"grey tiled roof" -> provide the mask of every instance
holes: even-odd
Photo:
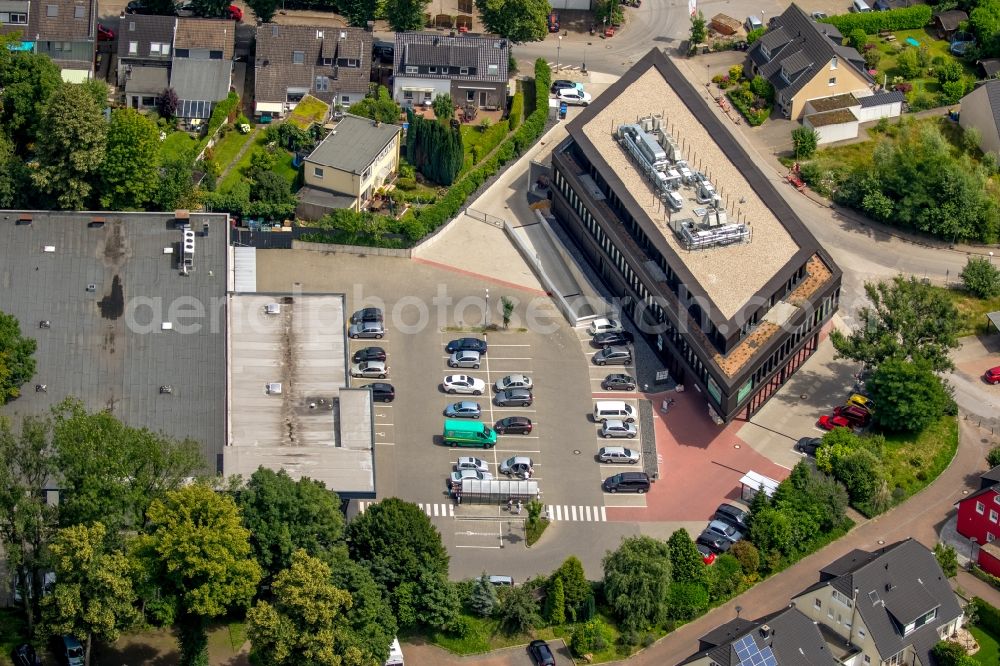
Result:
[[[498,36],[465,34],[452,37],[434,33],[395,33],[394,70],[396,77],[418,76],[422,78],[433,78],[453,80],[500,82],[507,81],[510,46],[509,40]],[[431,73],[424,71],[417,74],[406,75],[406,66],[435,67],[475,68],[474,72],[463,75],[459,72]],[[495,65],[495,73],[490,74],[489,65]]]
[[[368,92],[371,70],[372,34],[360,28],[320,28],[305,26],[266,24],[258,27],[256,33],[255,96],[257,102],[284,102],[289,88],[305,89],[321,100],[330,103],[341,94]],[[316,91],[316,77],[324,76],[329,79],[329,91]],[[337,62],[344,59],[360,60],[358,67],[339,66]],[[294,52],[303,52],[302,64],[293,62]],[[332,64],[324,64],[324,58],[333,60]]]
[[[142,66],[134,66],[127,79],[125,85],[125,92],[159,94],[169,86],[169,69],[165,67],[150,66],[146,67]]]
[[[119,59],[161,61],[169,61],[173,53],[174,30],[176,18],[172,16],[129,14],[120,19],[117,37],[118,41],[117,51]],[[172,45],[167,55],[150,54],[150,45],[155,42]],[[135,55],[129,53],[129,46],[131,42],[138,42]]]
[[[999,466],[994,467],[980,476],[981,482],[981,488],[986,488],[1000,482],[1000,464]]]
[[[933,16],[932,21],[944,30],[949,31],[957,30],[960,23],[969,19],[968,14],[960,10],[947,10],[949,11],[939,12]]]
[[[862,108],[868,108],[885,104],[889,104],[904,101],[905,95],[900,91],[883,91],[870,96],[860,97],[859,101]]]
[[[29,26],[24,35],[33,39],[37,33],[40,41],[79,40],[93,40],[96,36],[92,33],[96,28],[92,27],[96,22],[97,0],[32,0],[29,15]],[[49,16],[48,6],[56,7],[56,15]],[[76,7],[82,7],[82,14],[77,15]]]
[[[232,62],[228,60],[207,60],[180,58],[175,58],[171,69],[170,84],[181,101],[188,100],[217,102],[226,98],[229,92],[231,80]]]
[[[357,174],[361,174],[393,138],[403,130],[400,126],[384,123],[377,123],[369,119],[346,114],[331,132],[313,151],[305,160],[309,162]]]
[[[175,31],[174,50],[181,49],[212,51],[223,51],[222,59],[231,61],[233,57],[236,28],[236,22],[231,20],[198,18],[178,18]]]
[[[163,254],[166,247],[177,248],[182,233],[171,224],[173,213],[105,213],[104,228],[89,228],[95,213],[33,212],[31,225],[17,225],[18,211],[1,211],[0,224],[0,309],[19,318],[23,334],[37,340],[37,373],[19,398],[0,408],[0,415],[46,415],[51,407],[71,395],[81,400],[89,411],[108,410],[128,424],[199,442],[206,456],[207,468],[214,473],[225,439],[226,381],[225,317],[214,320],[191,318],[174,322],[174,331],[161,331],[161,322],[168,321],[171,305],[189,301],[182,309],[190,313],[193,302],[205,306],[205,312],[216,312],[225,297],[227,216],[192,213],[193,230],[200,231],[204,222],[211,221],[210,233],[195,240],[195,270],[185,277],[178,272],[176,255]],[[162,385],[171,385],[173,394],[159,394]],[[181,324],[199,324],[198,330],[182,330]],[[46,384],[46,392],[36,392],[34,384]],[[130,307],[148,298],[149,306]],[[50,328],[40,329],[41,320],[50,321]],[[42,252],[45,246],[53,246],[54,252]]]

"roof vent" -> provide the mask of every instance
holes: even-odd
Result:
[[[48,253],[53,253],[56,251],[56,247],[52,245],[45,245],[47,246],[43,246],[43,252]]]
[[[41,393],[46,393],[47,391],[47,385],[45,384],[36,384],[35,387],[35,391]]]
[[[48,329],[52,326],[49,320],[43,320],[39,322],[39,328],[42,329]]]
[[[161,324],[161,330],[172,330],[173,326],[172,327],[172,322],[164,322],[162,323]]]
[[[96,292],[96,284],[92,283],[91,283],[87,285],[86,290],[88,292],[92,292],[90,293]]]
[[[771,636],[772,632],[768,624],[764,624],[759,627],[759,633],[761,637],[765,639]]]
[[[280,314],[281,308],[280,304],[276,303],[272,303],[265,305],[264,310],[266,314],[271,315],[275,315]]]
[[[29,214],[21,214],[16,221],[16,225],[30,225],[32,222],[32,216]]]
[[[341,40],[343,40],[347,38],[347,34],[346,31],[341,31],[339,36]]]
[[[172,386],[168,385],[161,385],[159,388],[159,393],[162,394],[172,394]]]
[[[282,383],[268,383],[265,387],[266,394],[271,395],[280,395],[282,392]]]

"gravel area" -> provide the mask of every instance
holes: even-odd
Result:
[[[584,128],[594,145],[643,208],[722,314],[729,319],[777,273],[798,249],[798,245],[770,209],[752,189],[745,178],[726,156],[705,127],[690,112],[656,68],[650,67],[626,92],[613,100],[590,120]],[[649,183],[637,170],[632,160],[614,138],[613,129],[654,113],[662,114],[669,132],[682,146],[684,157],[693,168],[707,173],[720,195],[731,220],[744,220],[752,227],[751,243],[690,252],[682,248],[664,218],[664,207],[657,200]],[[689,206],[674,215],[686,218],[694,217],[689,208],[699,207],[690,189],[681,188]]]
[[[643,469],[653,481],[659,479],[658,458],[656,447],[654,418],[652,404],[649,400],[638,400],[641,450]]]

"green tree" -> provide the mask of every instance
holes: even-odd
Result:
[[[603,559],[604,573],[604,596],[620,621],[623,628],[632,631],[644,630],[657,625],[665,619],[667,611],[666,601],[671,581],[671,554],[667,544],[646,536],[624,538],[618,549],[605,555]]]
[[[5,404],[20,396],[20,388],[34,376],[36,365],[33,355],[37,348],[35,339],[22,336],[18,320],[13,316],[0,311],[0,405]]]
[[[58,209],[81,210],[87,206],[93,190],[93,184],[104,161],[107,127],[100,108],[83,87],[73,84],[64,84],[52,92],[41,111],[41,122],[46,130],[38,135],[36,145],[37,167],[31,174],[34,185],[44,194],[52,198],[53,207]]]
[[[389,603],[385,596],[384,591],[361,564],[350,560],[346,552],[339,552],[332,566],[331,582],[336,586],[347,591],[351,594],[353,602],[348,612],[348,618],[353,629],[355,642],[365,655],[370,655],[376,664],[383,664],[388,657],[389,647],[398,630],[398,626]]]
[[[257,18],[262,24],[271,22],[277,10],[279,4],[278,0],[247,0],[247,4],[251,9]]]
[[[549,591],[549,597],[547,600],[549,607],[549,619],[550,623],[556,626],[564,624],[566,619],[565,612],[566,605],[563,581],[560,577],[555,577],[552,582]]]
[[[51,538],[56,524],[56,509],[47,503],[44,494],[39,492],[58,472],[48,440],[48,423],[42,419],[27,417],[21,420],[19,433],[13,430],[8,419],[0,417],[0,542],[6,558],[6,570],[15,574],[16,590],[20,595],[29,632],[34,634],[44,568],[44,550]]]
[[[773,553],[783,554],[791,551],[792,543],[792,527],[790,517],[775,507],[765,507],[759,511],[751,513],[749,537],[751,541],[761,552],[769,555]]]
[[[990,467],[990,468],[997,467],[1000,463],[1000,446],[996,446],[990,450],[987,456],[987,461]]]
[[[862,52],[866,68],[870,70],[877,70],[882,58],[882,54],[875,44],[871,43],[864,45]]]
[[[897,68],[902,76],[907,79],[911,79],[919,77],[922,72],[922,68],[919,62],[919,57],[916,49],[910,48],[904,48],[897,58]]]
[[[966,656],[966,650],[959,642],[942,640],[935,644],[931,651],[935,661],[938,666],[960,666],[961,659]]]
[[[393,31],[402,32],[420,30],[424,25],[424,11],[431,0],[385,0],[385,15]]]
[[[514,301],[506,296],[501,296],[502,312],[502,320],[504,329],[508,329],[514,311],[516,306]]]
[[[132,583],[132,564],[124,552],[110,548],[105,526],[98,522],[90,526],[78,525],[61,529],[49,547],[55,580],[53,591],[41,601],[47,634],[71,634],[79,637],[85,646],[85,663],[89,665],[94,638],[110,644],[117,641],[123,631],[129,629],[139,618],[134,604],[138,599]]]
[[[858,313],[859,327],[848,336],[838,331],[831,332],[831,339],[839,356],[862,362],[869,366],[877,366],[887,359],[896,358],[912,361],[925,359],[934,371],[942,371],[953,367],[948,352],[958,346],[957,333],[961,324],[956,309],[947,295],[917,281],[915,277],[905,278],[898,275],[889,282],[865,283],[865,290],[872,305],[861,308]]]
[[[6,57],[0,70],[0,126],[13,141],[19,153],[24,154],[27,148],[35,142],[41,133],[48,130],[41,123],[47,100],[52,93],[63,85],[60,69],[49,57],[22,51],[11,53],[5,48]]]
[[[468,599],[468,604],[471,610],[477,615],[481,617],[490,617],[495,609],[497,604],[497,596],[496,591],[487,574],[483,573],[474,583]]]
[[[958,567],[957,553],[953,546],[939,542],[935,546],[933,552],[938,563],[946,577],[951,578],[957,575]]]
[[[159,185],[159,130],[152,120],[132,109],[114,109],[107,131],[107,143],[104,161],[100,171],[101,179],[101,207],[110,210],[131,210],[140,209],[153,199]]]
[[[198,445],[192,441],[176,441],[146,430],[126,426],[108,412],[88,413],[77,399],[68,399],[53,408],[52,444],[61,476],[60,522],[64,526],[102,521],[112,535],[124,528],[134,529],[142,526],[148,508],[153,500],[164,496],[167,491],[179,488],[190,477],[202,468],[203,462]]]
[[[307,478],[295,481],[283,469],[277,472],[261,467],[250,478],[246,486],[237,496],[244,525],[251,533],[251,542],[255,558],[265,572],[265,579],[270,579],[291,566],[293,553],[300,550],[329,564],[346,547],[344,541],[344,521],[338,496],[326,488],[324,483]]]
[[[214,18],[222,18],[229,5],[229,0],[191,0],[190,3],[196,16]]]
[[[813,156],[817,148],[819,136],[814,128],[802,126],[792,130],[791,134],[796,158],[797,159],[808,159]]]
[[[375,20],[381,1],[379,0],[340,0],[339,4],[341,13],[348,18],[350,25],[361,27],[366,27],[368,21]]]
[[[526,632],[534,628],[539,621],[538,612],[538,604],[533,595],[532,590],[525,586],[511,586],[500,589],[497,617],[502,629],[509,634],[517,634]]]
[[[393,100],[389,91],[385,86],[379,86],[376,92],[370,93],[362,100],[352,105],[348,110],[351,114],[387,123],[398,123],[401,112],[399,105]]]
[[[964,288],[972,294],[981,299],[992,298],[1000,294],[1000,270],[993,266],[992,261],[982,257],[970,257],[960,275]]]
[[[759,27],[747,33],[746,41],[748,45],[752,45],[762,37],[766,33],[767,27]]]
[[[432,102],[432,108],[437,119],[441,121],[449,121],[454,115],[454,104],[450,94],[446,93],[437,95]]]
[[[97,78],[90,78],[79,84],[87,94],[91,96],[99,109],[104,110],[109,107],[109,85],[104,81]]]
[[[176,608],[180,649],[180,665],[185,666],[204,666],[207,662],[207,622],[236,608],[249,606],[263,572],[253,559],[248,530],[242,526],[236,502],[229,496],[221,494],[204,484],[196,483],[168,492],[163,499],[154,499],[149,508],[147,532],[139,537],[139,553],[151,577],[158,582],[161,596],[171,600]]]
[[[705,565],[702,557],[686,529],[682,528],[673,532],[667,541],[673,580],[687,582],[703,582],[705,578]]]
[[[551,10],[548,0],[476,0],[476,7],[483,22],[489,32],[508,38],[513,44],[543,40],[547,33],[547,17]]]
[[[311,557],[303,550],[298,550],[291,556],[291,567],[276,576],[272,586],[273,601],[259,601],[247,614],[247,635],[252,644],[251,657],[254,663],[280,665],[313,664],[319,666],[341,666],[347,664],[373,664],[372,660],[364,660],[363,650],[355,643],[352,627],[347,614],[353,602],[350,593],[330,583],[331,568],[321,560]]]
[[[947,81],[941,84],[941,100],[943,104],[953,104],[958,103],[961,98],[966,94],[966,84],[964,80],[955,80],[953,81]]]
[[[717,557],[714,563],[709,569],[708,576],[709,576],[708,585],[710,596],[713,601],[721,601],[727,599],[733,595],[740,589],[743,579],[743,574],[740,562],[732,554],[726,553]]]
[[[682,621],[693,619],[706,610],[709,603],[709,593],[702,584],[693,582],[673,582],[669,587],[667,604],[668,608],[667,613],[671,619]]]
[[[598,617],[577,626],[572,633],[570,641],[570,647],[574,655],[578,657],[605,649],[610,641],[610,633],[604,623]]]
[[[16,155],[14,143],[4,134],[0,131],[0,209],[30,208],[31,206],[28,194],[29,175],[26,167],[22,160]]]
[[[758,549],[749,540],[741,540],[733,545],[730,552],[739,562],[744,574],[749,577],[756,575],[759,571],[760,567],[760,555]]]
[[[869,450],[864,448],[858,448],[836,456],[832,461],[834,477],[845,485],[852,504],[856,506],[864,505],[873,499],[883,476],[879,459]]]
[[[848,33],[847,42],[851,47],[860,52],[867,42],[867,35],[863,29],[859,28],[855,28]]]
[[[188,151],[177,155],[163,156],[161,163],[159,188],[155,196],[155,205],[161,210],[174,210],[190,200],[193,190],[192,178],[195,153],[194,147]]]
[[[954,402],[943,380],[934,373],[929,362],[925,361],[908,362],[900,359],[890,359],[880,365],[867,383],[867,388],[879,407],[874,416],[875,421],[886,430],[900,432],[920,432],[923,428],[954,409]]]
[[[707,23],[702,12],[700,10],[696,15],[691,17],[690,21],[691,25],[690,32],[690,43],[692,47],[705,42],[707,38]]]
[[[592,593],[591,584],[586,578],[582,564],[578,558],[570,555],[553,574],[550,579],[550,583],[556,578],[562,579],[566,606],[570,621],[576,621],[576,617],[581,607]]]

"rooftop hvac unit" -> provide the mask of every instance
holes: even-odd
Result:
[[[275,315],[280,314],[281,308],[280,304],[276,303],[272,303],[265,305],[264,310],[267,315]]]
[[[271,395],[280,395],[282,392],[282,383],[267,383],[265,389],[266,394]]]
[[[716,195],[716,191],[712,183],[706,180],[699,185],[696,192],[696,198],[699,203],[704,204],[712,202]]]

